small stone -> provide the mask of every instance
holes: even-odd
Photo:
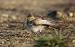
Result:
[[[2,41],[2,44],[4,44],[4,41]]]
[[[61,12],[57,12],[58,15],[61,16],[64,14]]]
[[[69,14],[70,17],[73,17],[73,13],[71,11]]]
[[[11,16],[12,19],[15,20],[18,18],[15,16]]]
[[[71,41],[74,43],[75,43],[75,40]]]
[[[7,17],[7,19],[9,15],[7,14],[2,14],[3,17]]]

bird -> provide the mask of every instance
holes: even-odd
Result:
[[[30,31],[35,32],[42,32],[42,29],[43,31],[46,27],[51,25],[52,27],[54,24],[47,20],[41,18],[41,16],[36,16],[36,17],[30,14],[29,14],[27,18],[27,27]]]

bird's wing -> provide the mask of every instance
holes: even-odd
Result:
[[[36,19],[35,24],[40,25],[53,25],[55,24],[50,21],[46,20],[37,20]]]

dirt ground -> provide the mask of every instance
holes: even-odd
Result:
[[[27,13],[25,14],[25,12],[22,13],[22,12],[19,12],[19,11],[11,11],[11,10],[9,10],[7,11],[7,10],[2,10],[0,11],[0,47],[33,47],[35,44],[35,40],[38,39],[38,37],[43,35],[48,35],[50,33],[50,31],[52,31],[52,29],[47,29],[44,31],[45,32],[39,33],[39,35],[32,32],[31,31],[28,31],[24,25],[26,20]],[[66,25],[61,26],[59,25],[59,27],[56,28],[62,28],[60,30],[62,30],[62,34],[64,34],[65,36],[69,36],[69,41],[72,42],[68,44],[69,45],[69,47],[74,47],[74,44],[75,44],[75,28],[74,27],[75,27],[75,25],[74,22],[66,22]],[[67,24],[69,25],[66,27]],[[64,23],[65,24],[65,23]],[[73,43],[72,43],[73,42]],[[70,44],[70,45],[69,45]]]
[[[32,32],[26,29],[26,26],[23,24],[26,24],[27,15],[30,13],[33,13],[35,15],[39,15],[44,16],[42,15],[46,16],[48,9],[54,10],[52,9],[56,10],[55,9],[59,10],[63,10],[65,7],[66,6],[67,6],[68,1],[67,0],[65,1],[61,0],[57,1],[57,3],[54,2],[56,1],[52,0],[54,1],[49,0],[45,1],[47,0],[42,1],[44,0],[36,1],[38,0],[34,0],[28,1],[30,0],[24,0],[20,1],[20,0],[15,0],[15,2],[14,1],[14,0],[13,1],[11,0],[10,1],[8,0],[4,1],[6,0],[1,0],[0,3],[0,47],[33,47],[35,44],[35,40],[39,39],[37,38],[43,35],[47,35],[53,30],[51,29],[47,29],[43,32],[38,34]],[[75,18],[73,17],[70,18],[64,23],[67,24],[62,26],[58,25],[60,26],[56,28],[62,28],[58,30],[62,30],[62,34],[65,36],[69,36],[69,40],[67,37],[67,39],[71,42],[67,44],[70,45],[67,47],[75,47],[75,19],[74,21]],[[53,5],[55,4],[60,4],[61,3],[66,5]],[[71,21],[73,22],[68,22],[71,18],[72,20]],[[52,4],[51,6],[50,1],[54,3]],[[17,3],[16,4],[17,1],[19,2]],[[50,3],[50,7],[49,5]]]

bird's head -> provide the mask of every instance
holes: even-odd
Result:
[[[27,18],[29,21],[32,21],[36,19],[34,15],[30,14],[29,14]]]

